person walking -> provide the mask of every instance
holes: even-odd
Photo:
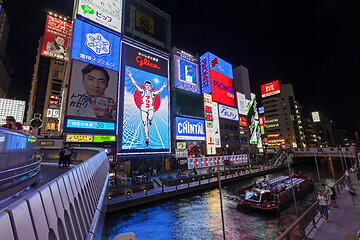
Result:
[[[324,184],[322,184],[325,190],[325,194],[326,192],[327,194],[330,198],[330,199],[334,205],[334,208],[337,208],[336,199],[336,194],[335,190],[334,192],[332,188]]]
[[[323,218],[324,217],[325,217],[325,221],[324,221],[325,223],[328,222],[328,204],[325,196],[322,195],[321,191],[319,191],[318,194],[317,198],[319,202],[320,212]]]
[[[69,167],[70,165],[70,159],[73,154],[72,149],[72,148],[68,143],[65,145],[64,152],[65,150],[64,156],[64,160],[63,167]]]
[[[346,191],[347,189],[350,195],[352,200],[352,204],[355,205],[356,205],[355,200],[355,199],[358,200],[357,195],[354,188],[351,187],[350,184],[346,184]]]
[[[64,147],[62,147],[59,152],[59,158],[58,167],[60,168],[62,164],[64,164],[65,157],[64,156],[65,152]]]

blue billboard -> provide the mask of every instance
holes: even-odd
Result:
[[[115,131],[115,123],[113,122],[97,121],[89,120],[85,120],[73,119],[65,118],[64,123],[64,131],[79,132],[99,132],[114,133]]]
[[[119,71],[120,45],[120,37],[116,35],[101,29],[97,27],[77,19],[75,19],[72,48],[71,58],[76,59],[92,64],[107,68],[112,70]]]
[[[176,116],[176,140],[205,140],[204,121],[204,120],[189,118]]]

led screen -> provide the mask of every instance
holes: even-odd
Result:
[[[220,104],[219,105],[219,117],[222,118],[230,120],[237,121],[239,120],[239,117],[238,110],[235,108]]]
[[[66,142],[93,142],[93,135],[79,135],[71,134],[67,134],[66,137]]]
[[[95,1],[89,0],[79,0],[78,5],[77,14],[89,19],[94,22],[101,25],[111,29],[117,32],[121,32],[121,27],[122,5],[122,1],[118,0]]]
[[[104,135],[94,135],[94,140],[92,141],[98,143],[107,142],[115,142],[116,140],[116,136]]]
[[[205,140],[204,124],[204,120],[195,119],[182,117],[176,117],[176,140]]]
[[[77,19],[75,19],[73,39],[72,47],[71,58],[76,59],[96,65],[111,69],[115,71],[119,71],[120,42],[120,37],[87,23]]]
[[[262,98],[266,97],[280,93],[279,81],[278,80],[262,85],[261,86],[261,90]]]
[[[64,60],[67,60],[66,55],[67,54],[68,40],[70,39],[72,26],[70,23],[48,15],[47,18],[46,24],[41,53],[41,55],[52,57]]]
[[[168,60],[141,49],[123,43],[123,51],[125,59],[123,64],[125,65],[123,75],[124,86],[123,93],[124,98],[123,103],[123,114],[121,126],[122,126],[122,134],[118,134],[122,137],[121,148],[122,151],[132,152],[132,150],[145,151],[169,151],[170,144],[169,103],[168,72]]]
[[[211,87],[212,91],[213,101],[234,107],[235,106],[234,95],[233,84],[232,79],[215,71],[211,70],[210,71],[210,76],[212,83]]]
[[[111,122],[95,121],[89,120],[85,120],[71,119],[65,118],[64,129],[64,131],[85,132],[114,132],[115,130],[115,123]]]
[[[198,59],[194,56],[179,49],[173,48],[174,73],[175,87],[183,90],[191,92],[201,94],[200,84],[199,71]]]
[[[116,116],[117,98],[118,73],[114,71],[98,66],[76,60],[72,60],[72,64],[68,95],[66,116],[70,116],[84,118],[89,118],[115,121]]]

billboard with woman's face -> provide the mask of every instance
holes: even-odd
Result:
[[[69,84],[66,117],[87,118],[102,120],[110,120],[115,121],[116,117],[117,101],[118,73],[114,71],[98,66],[76,60],[72,60],[71,75]]]

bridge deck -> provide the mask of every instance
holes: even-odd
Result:
[[[356,234],[360,227],[360,198],[355,199],[356,205],[353,205],[352,202],[351,197],[347,190],[344,188],[339,196],[339,193],[336,200],[339,208],[333,208],[331,205],[329,212],[329,218],[327,223],[325,223],[323,217],[320,221],[315,229],[310,233],[309,238],[315,240],[325,240],[344,239],[348,240],[357,239]],[[356,178],[352,176],[352,184],[356,191],[357,195],[360,195],[360,181]],[[320,217],[319,215],[316,217]]]
[[[8,198],[1,201],[0,202],[0,210],[1,210],[9,206],[25,196],[38,189],[42,186],[56,178],[66,172],[70,169],[74,167],[74,165],[72,165],[68,168],[58,168],[58,164],[56,163],[51,163],[43,162],[41,166],[41,169],[39,173],[39,180],[36,184],[32,185],[29,189],[25,189],[21,192]]]

